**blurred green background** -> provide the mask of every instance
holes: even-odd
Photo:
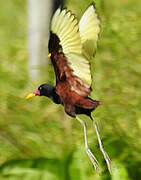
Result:
[[[93,180],[137,180],[141,179],[141,82],[140,84],[141,76],[141,9],[141,0],[120,0],[116,1],[112,0],[107,1],[101,0],[95,0],[97,11],[101,20],[101,30],[96,57],[92,64],[93,84],[93,91],[90,96],[93,98],[102,101],[102,106],[96,109],[93,115],[99,125],[101,137],[105,148],[111,159],[113,164],[113,171],[110,177],[104,160],[99,148],[95,132],[92,127],[91,121],[84,116],[80,116],[87,121],[88,129],[88,137],[90,147],[99,161],[101,171],[100,175],[95,172],[85,152],[84,147],[83,130],[80,124],[74,119],[69,118],[64,112],[63,107],[53,104],[49,99],[42,97],[26,101],[24,96],[36,89],[38,85],[46,82],[51,83],[55,83],[52,66],[50,65],[45,69],[41,70],[47,75],[35,83],[29,78],[28,71],[27,38],[27,12],[26,1],[12,0],[1,0],[0,5],[0,180]],[[82,14],[91,1],[89,0],[68,0],[66,6],[78,15]]]

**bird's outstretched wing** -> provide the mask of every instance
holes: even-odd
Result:
[[[72,13],[71,11],[67,11],[66,9],[61,10],[60,8],[57,10],[53,16],[51,23],[51,28],[49,44],[49,51],[51,54],[51,59],[54,66],[55,71],[56,75],[56,84],[59,84],[59,82],[63,83],[60,87],[64,88],[69,88],[70,90],[75,92],[82,96],[88,96],[91,90],[90,91],[91,81],[91,76],[89,59],[88,58],[84,56],[83,49],[88,55],[88,49],[89,49],[86,43],[91,40],[91,37],[93,37],[92,42],[96,42],[92,44],[91,45],[96,47],[95,43],[96,43],[97,39],[95,38],[95,34],[91,35],[92,36],[88,35],[89,31],[87,29],[92,27],[90,21],[92,21],[92,24],[92,25],[96,25],[93,22],[93,16],[95,19],[95,14],[91,8],[95,7],[91,5],[86,11],[81,19],[79,25],[76,18]],[[85,35],[85,30],[83,26],[87,26],[87,21],[89,25],[86,29],[86,33]],[[95,33],[96,31],[92,29],[90,33]],[[88,39],[85,37],[88,36]],[[89,18],[84,18],[87,17]]]
[[[71,11],[67,11],[67,9],[65,9],[61,10],[60,7],[55,13],[52,19],[51,24],[51,32],[54,34],[56,34],[60,41],[59,44],[62,48],[62,52],[66,55],[67,54],[73,53],[80,54],[82,53],[82,46],[80,37],[79,32],[78,22],[74,15],[73,15]],[[54,45],[55,47],[55,44]]]
[[[94,3],[92,3],[87,9],[84,13],[80,20],[79,24],[79,28],[81,40],[83,47],[83,52],[86,57],[86,58],[90,60],[94,55],[97,47],[98,36],[100,31],[100,20],[99,20],[95,10]]]

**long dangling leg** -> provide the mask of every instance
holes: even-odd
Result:
[[[75,118],[83,125],[84,131],[85,145],[85,150],[93,165],[96,171],[98,171],[98,162],[96,158],[91,151],[88,146],[87,136],[87,132],[86,123],[78,117]]]
[[[93,125],[96,131],[97,136],[100,148],[101,151],[107,164],[108,169],[111,174],[111,161],[108,155],[104,149],[100,136],[98,126],[94,119],[90,118],[93,120]]]

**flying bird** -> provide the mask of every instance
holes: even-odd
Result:
[[[90,117],[96,130],[100,147],[105,159],[108,166],[109,171],[111,171],[110,160],[108,156],[103,147],[100,137],[97,124],[93,119],[90,113],[97,108],[101,104],[100,101],[94,100],[91,98],[89,96],[92,90],[91,86],[92,80],[90,65],[91,60],[93,60],[97,46],[98,37],[100,30],[100,21],[97,15],[93,2],[86,10],[81,18],[79,22],[75,15],[69,10],[65,9],[58,8],[54,14],[51,21],[50,32],[50,37],[48,46],[49,48],[49,52],[48,56],[51,60],[54,67],[56,78],[56,85],[44,84],[40,85],[36,91],[30,94],[26,97],[27,99],[31,98],[35,96],[45,96],[51,99],[54,103],[63,105],[66,113],[70,116],[77,119],[84,126],[85,146],[86,152],[88,155],[96,170],[98,169],[98,162],[93,154],[88,147],[86,126],[85,122],[76,115],[80,114],[84,114]]]

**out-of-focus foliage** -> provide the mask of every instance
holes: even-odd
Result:
[[[47,68],[42,68],[43,74],[39,82],[33,83],[28,74],[28,60],[26,44],[27,27],[26,26],[26,1],[12,0],[1,0],[0,7],[0,180],[20,180],[24,179],[29,180],[35,179],[46,180],[65,180],[63,179],[72,180],[110,180],[132,180],[141,179],[141,158],[140,154],[141,150],[141,92],[141,85],[140,81],[141,77],[141,43],[140,39],[141,35],[141,0],[112,1],[96,0],[95,2],[99,16],[101,20],[101,31],[98,49],[94,62],[92,64],[92,71],[94,79],[93,86],[93,91],[91,95],[94,99],[101,100],[103,105],[97,109],[93,114],[99,125],[101,135],[105,148],[113,163],[113,172],[111,178],[108,174],[104,160],[98,146],[98,143],[91,122],[84,117],[88,125],[88,131],[89,143],[92,150],[97,157],[101,166],[101,174],[99,175],[95,172],[84,150],[83,130],[80,124],[74,119],[68,118],[63,111],[63,107],[54,104],[46,98],[42,97],[38,97],[28,101],[24,99],[25,95],[36,89],[39,84],[46,82],[55,83],[52,66],[49,64]],[[66,5],[80,16],[92,0],[69,0]]]

